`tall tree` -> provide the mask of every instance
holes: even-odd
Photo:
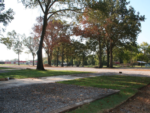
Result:
[[[30,50],[28,51],[32,54],[33,60],[33,67],[34,65],[34,61],[36,53],[38,49],[38,43],[39,43],[38,39],[34,38],[30,37],[32,36],[28,37],[26,39],[26,36],[23,40],[24,47],[25,46]]]
[[[136,15],[134,8],[132,7],[127,8],[127,5],[130,3],[125,1],[127,0],[107,0],[103,1],[103,0],[100,2],[98,2],[89,6],[92,10],[89,14],[88,12],[88,20],[92,22],[100,25],[103,29],[105,33],[105,37],[109,42],[106,44],[109,45],[110,59],[110,65],[109,65],[112,69],[113,65],[113,48],[117,45],[122,45],[126,43],[133,42],[135,42],[137,38],[137,35],[140,33],[141,21],[144,21],[145,17],[146,16],[141,16],[138,12]],[[104,10],[100,7],[99,6],[100,4],[104,4]]]
[[[85,38],[89,38],[89,41],[88,45],[92,47],[90,48],[94,51],[97,51],[99,59],[99,68],[102,68],[103,64],[102,61],[102,57],[104,45],[105,38],[104,35],[105,35],[104,32],[103,27],[100,26],[100,24],[98,24],[91,22],[88,21],[88,17],[87,16],[86,20],[81,21],[81,22],[83,26],[81,27],[75,27],[73,32],[74,32],[75,35],[84,37]]]
[[[141,48],[144,54],[145,55],[147,51],[149,44],[146,42],[142,42],[140,45]]]
[[[12,32],[8,32],[8,37],[13,40],[12,43],[13,41],[12,45],[13,49],[14,50],[17,55],[18,53],[18,65],[20,65],[19,59],[19,55],[23,52],[23,44],[22,39],[26,36],[24,35],[17,34],[14,30]]]
[[[52,56],[54,55],[52,55],[54,47],[57,46],[60,41],[60,39],[63,40],[60,38],[65,38],[63,37],[62,37],[62,33],[66,34],[67,33],[68,25],[65,24],[67,23],[60,21],[62,20],[53,20],[49,21],[47,26],[46,31],[44,38],[43,46],[47,55],[48,61],[48,63],[51,67]],[[33,31],[34,29],[34,33],[36,37],[40,38],[40,35],[42,31],[42,26],[41,22],[42,20],[40,16],[38,19],[37,17],[37,20],[38,24],[34,26]]]
[[[59,15],[57,16],[64,15],[65,13],[69,14],[67,15],[68,17],[71,13],[70,11],[72,11],[72,13],[77,12],[80,12],[83,7],[84,7],[83,2],[84,4],[86,0],[41,0],[43,1],[39,0],[21,0],[23,4],[27,7],[34,8],[32,7],[40,6],[43,13],[43,24],[41,36],[40,41],[39,47],[37,55],[38,55],[38,59],[37,68],[39,70],[44,70],[42,59],[42,50],[43,42],[46,31],[47,24],[50,19],[54,17],[54,15]]]

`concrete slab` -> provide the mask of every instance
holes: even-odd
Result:
[[[77,79],[91,77],[103,76],[104,74],[104,76],[119,75],[131,76],[146,77],[150,77],[150,73],[137,72],[133,72],[129,71],[130,72],[123,72],[122,74],[118,74],[120,73],[116,71],[117,72],[103,72],[95,73],[81,74],[65,75],[57,76],[47,77],[33,78],[19,79],[15,79],[7,81],[0,81],[0,89],[2,89],[14,87],[28,85],[36,84],[49,83],[54,83],[60,81],[64,81]]]
[[[54,83],[60,81],[74,80],[75,79],[85,78],[86,77],[75,76],[67,75],[64,75],[60,76],[48,77],[34,78],[19,79],[15,79],[6,81],[1,81],[0,84],[0,89],[4,89],[14,87],[29,85],[35,84],[50,83]],[[97,75],[93,76],[94,77]]]

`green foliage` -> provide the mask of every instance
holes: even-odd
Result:
[[[77,35],[82,35],[82,37],[90,38],[90,39],[92,43],[91,46],[93,43],[95,47],[91,47],[92,49],[90,50],[94,50],[95,49],[98,54],[100,63],[103,62],[102,59],[103,49],[104,51],[106,47],[109,48],[110,54],[110,67],[114,67],[112,66],[112,62],[113,56],[112,58],[113,48],[116,47],[120,46],[122,47],[130,43],[135,43],[138,35],[141,31],[141,21],[143,21],[145,20],[145,16],[141,16],[138,12],[137,15],[133,7],[129,7],[128,9],[127,5],[130,3],[125,0],[98,0],[100,1],[95,1],[88,4],[90,6],[85,9],[88,13],[83,14],[78,17],[78,21],[84,26],[84,31],[83,29],[82,31],[83,27],[79,27],[80,30],[77,31]],[[126,60],[128,59],[130,58],[126,58]]]
[[[90,65],[95,65],[95,60],[93,55],[89,55],[91,56],[88,56],[87,60],[87,64]]]
[[[142,42],[140,45],[140,47],[145,55],[145,52],[146,54],[149,44],[146,42]]]
[[[5,26],[9,24],[7,23],[9,23],[14,19],[13,15],[14,17],[14,13],[12,9],[8,9],[7,11],[3,11],[5,8],[5,4],[0,4],[0,23],[2,23],[4,27]],[[6,38],[1,34],[3,30],[4,32],[5,30],[1,25],[0,30],[0,43],[1,43],[7,46],[7,48],[11,48],[12,43],[11,39],[7,38],[9,37]]]
[[[11,48],[13,44],[13,40],[12,39],[8,37],[6,38],[2,37],[1,39],[0,37],[0,43],[4,44],[4,46],[5,44],[7,48],[10,49]]]
[[[137,60],[139,61],[143,61],[148,62],[148,57],[143,54],[144,53],[140,53],[138,54],[137,55]]]
[[[1,11],[0,16],[0,23],[3,23],[4,27],[5,26],[13,20],[14,19],[13,15],[14,17],[14,13],[12,9],[8,9],[7,11],[3,11],[5,8],[5,4],[3,3],[4,4],[0,4],[0,13]]]
[[[38,49],[38,43],[39,43],[38,39],[33,38],[31,37],[27,37],[29,38],[24,37],[23,42],[24,46],[28,48],[29,49],[29,53],[31,53],[33,57],[33,59],[34,60],[35,57]],[[33,65],[34,65],[34,61],[33,61]]]

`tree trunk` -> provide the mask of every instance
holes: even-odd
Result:
[[[51,54],[48,49],[47,53],[48,59],[48,65],[51,66]]]
[[[83,57],[83,61],[82,65],[84,68],[84,54]]]
[[[20,65],[19,58],[19,52],[18,55],[18,65]]]
[[[112,48],[112,42],[110,42],[110,66],[108,67],[113,68],[113,61]]]
[[[58,66],[58,50],[57,52],[57,68]]]
[[[33,56],[33,67],[34,65],[34,54]]]
[[[72,58],[72,68],[73,66],[73,56]]]
[[[63,50],[62,51],[62,62],[61,67],[65,66],[63,64],[64,57],[63,59],[64,55]]]
[[[49,64],[51,67],[52,55],[52,51],[50,51],[50,60]]]
[[[46,7],[46,8],[43,21],[43,25],[42,32],[40,40],[39,48],[37,54],[38,59],[37,64],[37,68],[35,69],[40,70],[45,70],[43,64],[42,53],[42,49],[44,37],[46,31],[47,23],[48,7]]]
[[[99,38],[99,68],[102,68],[102,49],[100,40],[100,36]]]
[[[68,55],[67,57],[67,67],[68,65]]]
[[[51,51],[49,55],[48,53],[48,65],[51,66],[52,55]]]
[[[107,43],[107,67],[109,67],[109,53],[110,55],[109,49],[109,45]]]

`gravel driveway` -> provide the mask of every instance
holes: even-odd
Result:
[[[89,87],[84,87],[72,85],[68,85],[56,83],[50,83],[48,84],[36,84],[28,86],[23,86],[5,89],[0,89],[0,113],[38,113],[36,112],[43,113],[55,113],[55,110],[58,110],[63,108],[67,106],[76,105],[76,104],[85,100],[92,99],[96,97],[101,97],[101,98],[117,92],[118,92],[118,90],[104,89]]]

